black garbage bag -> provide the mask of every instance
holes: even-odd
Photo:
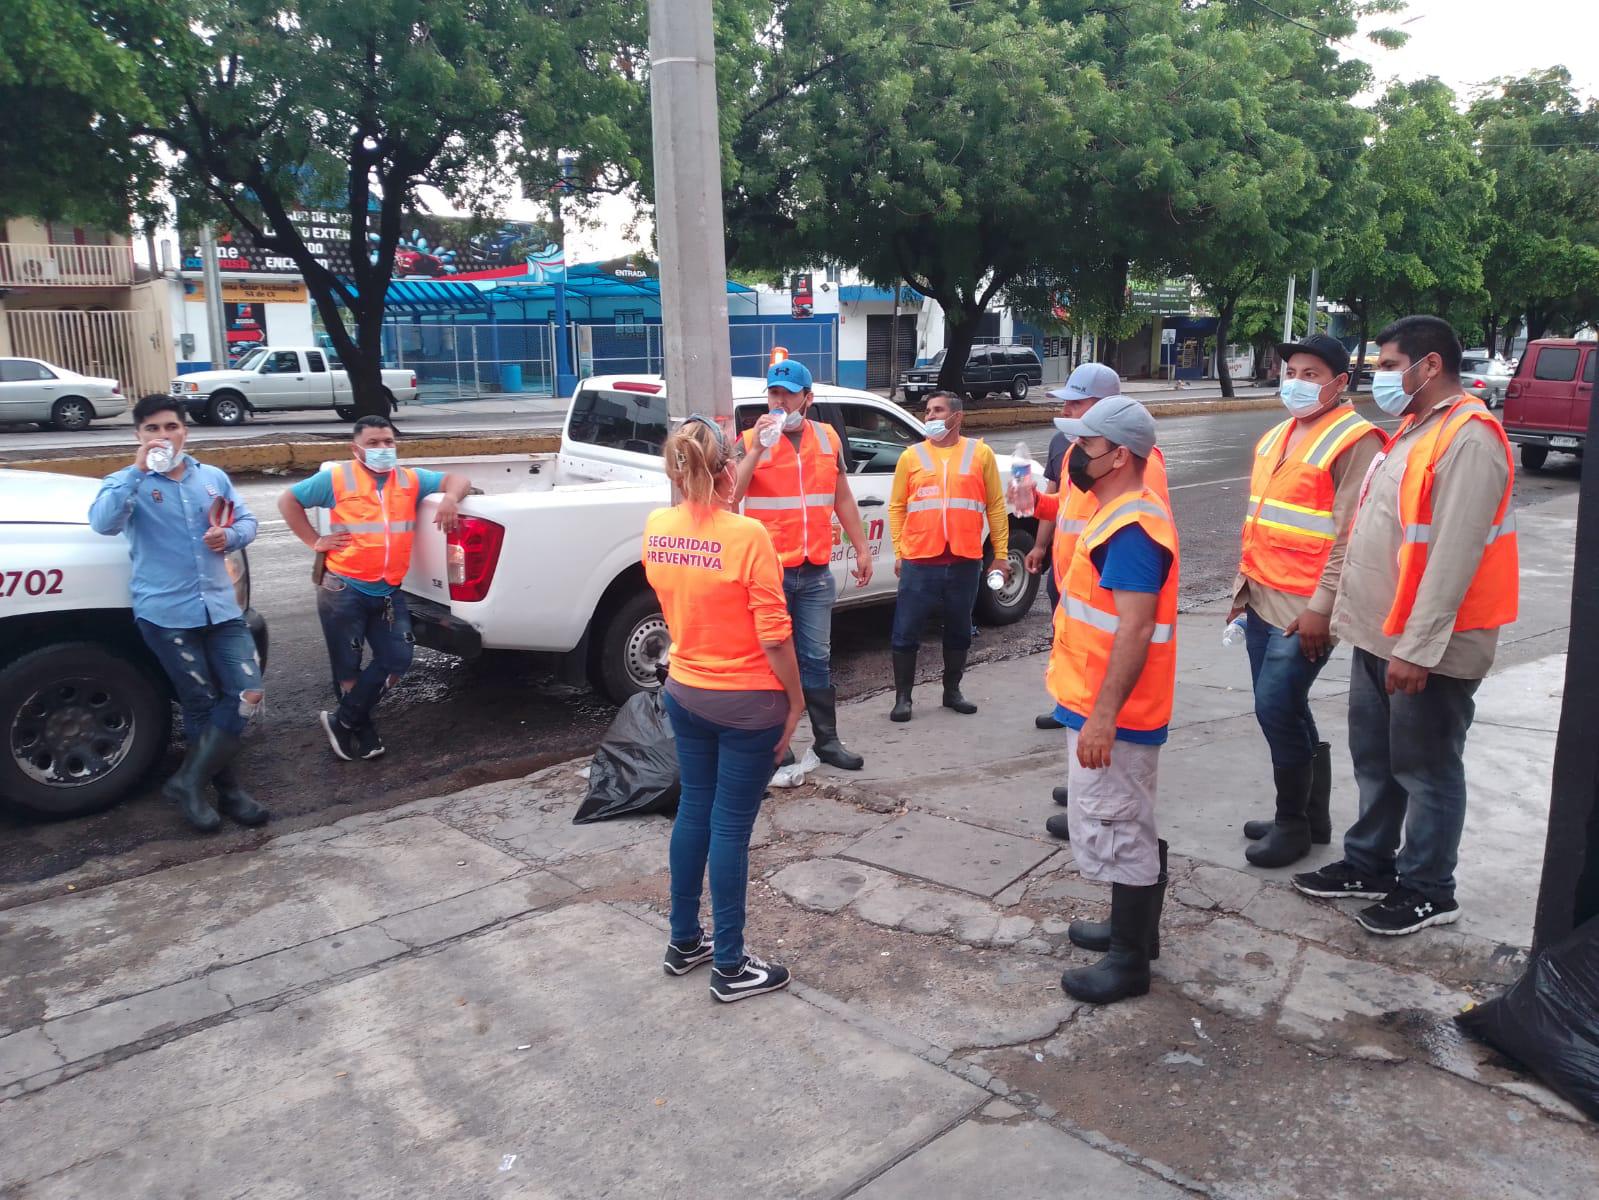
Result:
[[[1523,976],[1501,996],[1454,1017],[1464,1032],[1489,1044],[1531,1071],[1546,1085],[1594,1119],[1599,1119],[1599,918],[1594,918],[1533,959]]]
[[[623,704],[593,757],[586,796],[573,818],[573,823],[590,823],[628,815],[675,814],[680,794],[680,781],[674,738],[661,690],[636,694]]]

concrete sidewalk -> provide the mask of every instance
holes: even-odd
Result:
[[[1591,1197],[1599,1133],[1547,1090],[1455,1033],[1449,1016],[1517,976],[1525,959],[1562,676],[1575,502],[1522,509],[1523,609],[1480,696],[1467,762],[1473,797],[1459,868],[1462,922],[1405,939],[1369,938],[1340,907],[1304,901],[1278,873],[1245,868],[1240,823],[1268,808],[1269,764],[1252,715],[1243,652],[1219,646],[1219,611],[1181,618],[1179,709],[1163,764],[1162,819],[1173,871],[1152,995],[1101,1010],[1077,1005],[1057,989],[1061,969],[1093,960],[1064,937],[1071,917],[1103,914],[1107,891],[1078,877],[1069,849],[1041,832],[1064,761],[1063,739],[1031,726],[1043,702],[1041,657],[979,666],[966,679],[976,718],[943,711],[929,682],[910,725],[889,724],[885,696],[846,707],[840,725],[869,765],[771,796],[758,823],[751,872],[750,947],[795,969],[791,992],[725,1008],[709,1000],[705,978],[662,975],[668,820],[569,824],[584,788],[578,763],[277,838],[255,852],[224,856],[0,912],[0,1143],[0,1196],[703,1196],[737,1186],[770,1196],[957,1197]],[[1335,830],[1353,814],[1342,721],[1346,652],[1318,683],[1318,714],[1335,749]]]

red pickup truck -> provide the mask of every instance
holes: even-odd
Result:
[[[1582,456],[1589,427],[1599,343],[1566,339],[1542,339],[1529,343],[1507,388],[1502,423],[1510,441],[1521,446],[1521,464],[1528,470],[1541,470],[1551,450]]]

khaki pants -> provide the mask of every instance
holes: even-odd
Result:
[[[1109,768],[1092,770],[1082,767],[1077,759],[1078,732],[1068,728],[1068,816],[1072,849],[1082,877],[1097,882],[1149,887],[1158,881],[1159,863],[1155,814],[1160,746],[1115,741]]]

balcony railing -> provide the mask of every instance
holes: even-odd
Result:
[[[123,245],[31,244],[0,242],[0,287],[26,288],[87,287],[109,287],[128,286],[133,282],[134,266],[131,247]]]

